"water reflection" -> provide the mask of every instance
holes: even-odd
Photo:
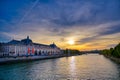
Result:
[[[71,76],[74,77],[75,77],[76,73],[74,72],[76,69],[75,61],[75,57],[73,55],[70,59],[70,65],[69,63],[70,67],[69,65],[70,68],[69,68]]]
[[[95,80],[119,80],[120,78],[120,65],[108,59],[101,55],[93,54],[89,54],[91,55],[85,55],[69,57],[68,58],[64,57],[65,58],[52,59],[46,60],[36,61],[28,63],[23,63],[7,65],[1,65],[0,68],[0,80],[48,80],[46,79],[53,80],[59,80],[63,79],[64,80],[68,79],[73,80],[88,80],[86,79]]]

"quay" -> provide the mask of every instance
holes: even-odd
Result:
[[[63,55],[53,55],[49,56],[31,56],[25,57],[27,56],[21,57],[12,57],[0,58],[0,64],[8,64],[13,63],[24,62],[28,62],[38,60],[50,59],[63,57]]]

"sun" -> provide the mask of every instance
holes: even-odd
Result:
[[[70,40],[67,42],[71,45],[75,44],[74,43],[74,40]]]

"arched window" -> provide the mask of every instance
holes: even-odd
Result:
[[[41,52],[44,53],[44,51]]]
[[[37,55],[37,50],[35,50],[35,55]]]
[[[39,55],[41,55],[41,51],[39,51]]]

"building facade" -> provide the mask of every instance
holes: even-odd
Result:
[[[15,40],[11,40],[10,42],[6,43],[1,43],[0,46],[0,56],[23,56],[38,55],[44,56],[47,55],[60,55],[61,53],[61,52],[60,48],[55,45],[54,43],[49,45],[41,44],[32,42],[32,41],[29,37],[28,35],[26,39],[22,39],[21,41]]]

